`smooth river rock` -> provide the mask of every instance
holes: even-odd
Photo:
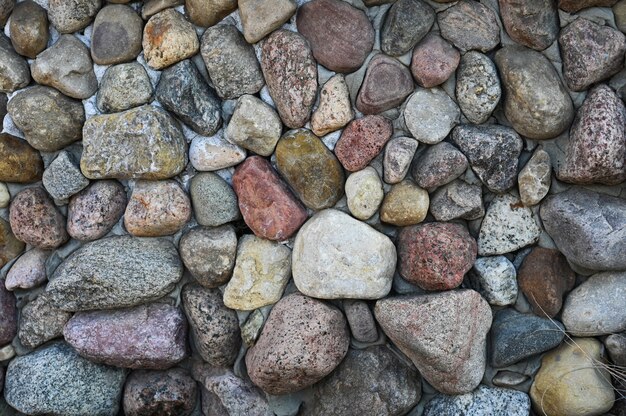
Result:
[[[457,105],[442,89],[438,88],[425,89],[417,88],[415,92],[408,99],[404,112],[404,119],[406,126],[416,140],[426,144],[435,144],[441,142],[459,122],[461,111]]]
[[[384,53],[393,56],[401,56],[413,48],[429,31],[434,23],[436,14],[432,8],[426,3],[420,0],[398,0],[392,6],[386,14],[384,24],[381,31],[381,48]]]
[[[516,42],[524,46],[540,51],[546,49],[556,40],[559,32],[559,18],[555,0],[528,0],[524,1],[508,0],[499,0],[500,13],[503,25],[508,35]]]
[[[48,41],[48,22],[46,10],[32,0],[27,0],[17,4],[11,16],[9,27],[10,36],[12,44],[16,52],[31,59],[33,59],[46,48]]]
[[[495,65],[488,56],[476,51],[469,51],[461,58],[460,65],[457,71],[456,77],[456,89],[455,91],[458,104],[463,113],[470,122],[476,124],[480,124],[487,121],[496,107],[500,100],[501,94],[501,87],[497,72]]]
[[[395,59],[384,54],[379,54],[370,60],[365,76],[356,100],[356,108],[364,114],[376,114],[394,108],[401,104],[410,93],[414,90],[412,77],[407,67]]]
[[[462,0],[449,8],[438,14],[437,20],[442,37],[450,41],[458,48],[462,51],[477,50],[484,53],[493,49],[500,43],[500,30],[498,24],[496,13],[484,4],[475,1],[467,0]]]
[[[14,50],[9,38],[0,33],[0,92],[6,93],[10,93],[27,86],[31,80],[31,75],[27,61]]]

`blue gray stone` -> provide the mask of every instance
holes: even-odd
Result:
[[[450,396],[442,394],[438,394],[426,404],[424,411],[423,416],[491,416],[496,415],[519,416],[528,416],[530,412],[530,399],[527,394],[518,391],[495,387],[490,387],[483,385],[479,385],[477,389],[467,394]]]

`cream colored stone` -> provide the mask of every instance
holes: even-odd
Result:
[[[226,139],[233,143],[263,156],[270,156],[273,152],[280,137],[282,132],[282,124],[279,116],[273,108],[255,96],[249,95],[243,95],[238,101],[233,114],[226,129]]]
[[[8,206],[10,201],[10,194],[8,188],[6,184],[2,182],[0,182],[0,208],[4,208]]]
[[[259,238],[253,235],[244,235],[239,242],[235,266],[232,277],[224,290],[224,304],[231,309],[242,310],[252,310],[275,303],[280,299],[291,274],[291,251],[288,247],[272,241]]]
[[[538,149],[520,172],[518,175],[518,183],[521,200],[525,206],[530,206],[538,204],[546,195],[550,189],[551,181],[551,162],[549,154],[542,149]]]
[[[324,85],[320,92],[320,99],[318,107],[313,113],[311,119],[312,132],[320,137],[337,130],[348,124],[354,117],[354,112],[351,106],[349,91],[343,74],[337,74],[329,79]]]
[[[194,168],[199,171],[213,171],[222,169],[237,165],[245,159],[247,154],[246,150],[225,140],[221,135],[211,136],[212,137],[199,136],[193,139],[189,151],[189,159]]]
[[[243,30],[244,37],[248,43],[256,43],[288,21],[295,12],[297,8],[295,1],[291,0],[239,0],[238,4]]]
[[[200,43],[193,25],[185,19],[182,14],[173,9],[167,9],[151,17],[144,28],[142,44],[146,61],[149,66],[155,69],[160,70],[190,57],[198,53],[200,47]]]
[[[400,183],[393,186],[384,199],[381,207],[380,214],[381,221],[398,226],[406,226],[416,224],[422,222],[425,218],[428,212],[429,204],[429,197],[428,192],[409,180],[405,180]]]
[[[352,215],[358,219],[363,220],[367,220],[376,213],[383,199],[384,195],[382,182],[376,171],[373,167],[369,166],[362,170],[352,173],[346,181],[345,190],[348,207]]]
[[[10,359],[14,357],[16,354],[14,347],[12,345],[8,345],[0,349],[0,361],[5,361]]]

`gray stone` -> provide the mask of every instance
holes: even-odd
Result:
[[[452,134],[452,139],[467,157],[472,168],[484,184],[494,193],[502,193],[506,192],[515,186],[518,161],[523,146],[523,142],[519,135],[511,128],[497,125],[476,126],[468,125],[464,125],[456,127]]]
[[[418,142],[412,138],[406,137],[398,137],[390,140],[387,144],[385,148],[383,163],[384,179],[386,183],[393,184],[401,182],[405,177],[409,169],[415,153],[418,147]]]
[[[191,416],[196,404],[198,393],[198,387],[196,382],[187,371],[180,368],[175,368],[170,370],[160,371],[147,371],[143,370],[133,371],[128,377],[124,388],[123,407],[125,416],[153,416],[162,415]]]
[[[515,266],[504,256],[495,256],[491,257],[483,257],[477,258],[473,266],[473,273],[470,275],[473,286],[491,305],[500,306],[513,305],[517,299],[518,291]]]
[[[546,198],[542,204],[540,214],[544,227],[559,249],[571,263],[593,270],[626,270],[626,200],[594,192],[581,188],[574,187],[562,193]]]
[[[623,301],[626,296],[626,272],[605,272],[591,276],[579,286],[569,293],[565,301],[562,312],[562,320],[568,332],[575,336],[594,336],[611,334],[626,330],[626,310],[623,306]]]
[[[500,30],[495,12],[484,4],[475,1],[467,0],[462,0],[451,7],[438,14],[437,20],[442,37],[450,41],[458,48],[462,51],[466,51],[476,49],[483,53],[493,49],[500,43]]]
[[[82,138],[82,127],[85,120],[85,113],[81,102],[69,98],[52,88],[43,86],[36,86],[18,93],[9,101],[8,112],[15,124],[24,134],[25,138],[31,146],[38,150],[48,152],[56,151]]]
[[[238,101],[226,130],[226,138],[233,143],[263,156],[269,156],[273,153],[282,132],[282,123],[276,111],[270,106],[255,96],[249,95],[244,95],[238,99]]]
[[[456,219],[476,220],[485,214],[482,198],[482,186],[469,184],[461,180],[454,180],[454,181],[438,189],[431,195],[429,208],[431,213],[437,221],[448,221]]]
[[[224,410],[226,413],[204,412],[208,415],[225,416],[229,415],[274,416],[275,414],[271,409],[265,394],[261,391],[248,380],[237,377],[228,370],[226,374],[206,377],[203,383],[204,387],[216,397]]]
[[[53,26],[61,33],[71,33],[76,32],[88,26],[97,13],[102,4],[102,0],[50,0],[48,4],[48,17]]]
[[[144,67],[140,64],[135,62],[108,67],[104,75],[100,84],[96,99],[97,106],[99,110],[105,113],[110,113],[119,112],[148,103],[152,100],[153,90],[149,77]]]
[[[35,351],[30,354],[16,358],[9,363],[5,383],[5,397],[9,405],[21,412],[32,415],[97,416],[117,416],[126,372],[121,369],[93,363],[79,356],[68,344],[60,342],[52,344]]]
[[[232,187],[223,179],[217,174],[210,172],[204,172],[198,174],[192,178],[190,186],[190,193],[194,211],[195,218],[199,224],[207,226],[219,226],[240,218],[240,214],[236,195]]]
[[[185,266],[196,280],[203,286],[209,288],[215,288],[227,283],[230,278],[235,262],[237,247],[237,238],[234,227],[227,225],[215,228],[197,227],[191,230],[182,237],[179,244],[180,256]]]
[[[190,60],[184,60],[166,69],[162,72],[160,80],[156,90],[156,97],[163,107],[174,114],[192,129],[199,134],[210,136],[216,133],[222,122],[220,100],[215,96],[214,92],[206,83],[194,63]]]
[[[450,143],[446,142],[442,142],[426,149],[413,164],[411,172],[413,178],[420,187],[427,189],[433,189],[451,182],[467,171],[468,161],[465,155]]]
[[[510,416],[525,416],[530,415],[531,405],[529,396],[525,393],[513,390],[495,387],[488,387],[484,385],[480,385],[475,391],[463,395],[453,396],[438,394],[426,404],[424,411],[424,416],[437,416],[444,415],[467,416],[490,416],[496,414],[500,414]]]
[[[0,27],[4,27],[5,24],[11,13],[14,8],[16,1],[14,0],[0,0]]]
[[[501,94],[501,89],[500,82],[495,65],[487,56],[479,52],[473,51],[469,51],[461,58],[460,65],[457,71],[456,84],[456,96],[458,104],[466,118],[472,123],[477,124],[481,124],[488,120],[500,100]]]
[[[369,343],[377,341],[379,337],[374,318],[371,311],[366,302],[359,300],[344,300],[343,303],[344,312],[346,316],[353,338],[360,342]]]
[[[83,176],[72,155],[66,151],[62,151],[48,166],[43,173],[43,184],[48,193],[55,199],[60,200],[64,200],[77,193],[89,185],[89,180]]]
[[[154,15],[165,9],[182,5],[186,2],[183,0],[148,0],[144,2],[141,11],[141,16],[144,20],[148,20]]]
[[[64,310],[72,311],[115,308],[133,306],[162,297],[172,290],[183,274],[183,266],[174,245],[166,240],[150,238],[135,238],[127,236],[107,238],[86,244],[71,254],[56,270],[51,278],[46,290],[50,295],[53,305]]]
[[[613,363],[619,366],[626,366],[626,333],[621,333],[619,334],[613,334],[608,336],[604,341],[605,346]]]
[[[246,42],[242,34],[233,25],[217,25],[207,29],[202,37],[201,44],[201,54],[218,95],[223,99],[234,99],[246,94],[255,94],[262,88],[265,83],[261,69],[252,46]]]
[[[27,86],[31,80],[31,76],[29,67],[27,61],[14,50],[10,40],[2,33],[0,33],[0,92],[10,93]]]
[[[399,0],[392,5],[387,13],[381,33],[381,48],[384,53],[394,56],[399,56],[404,54],[413,48],[429,31],[435,20],[435,12],[428,4],[420,0]]]
[[[243,33],[247,42],[252,44],[256,43],[288,21],[291,16],[295,13],[297,6],[293,0],[238,0],[239,11],[243,28]]]
[[[0,93],[0,123],[2,123],[4,118],[7,113],[7,108],[8,98],[6,94],[2,93]]]
[[[530,206],[538,204],[547,194],[551,185],[551,160],[549,154],[539,147],[534,153],[530,159],[518,175],[518,187],[522,203],[526,206]]]
[[[51,304],[49,297],[46,293],[42,293],[34,300],[25,305],[21,310],[18,335],[21,344],[28,348],[35,348],[50,340],[63,336],[63,328],[66,323],[71,317],[72,313],[60,310]]]
[[[430,144],[435,144],[441,142],[448,134],[460,121],[460,110],[456,103],[440,88],[423,89],[418,87],[408,100],[404,112],[404,120],[407,127],[415,139],[423,143]]]
[[[126,62],[133,60],[138,56],[142,49],[142,36],[143,22],[139,15],[129,6],[121,4],[111,4],[100,10],[96,16],[92,31],[91,44],[91,55],[95,63],[99,65],[108,65]]]
[[[62,35],[56,43],[38,55],[31,65],[32,77],[37,83],[53,87],[70,97],[78,99],[85,99],[90,97],[98,90],[98,83],[89,51],[85,45],[73,35]]]
[[[37,286],[43,283],[47,280],[47,276],[45,267],[45,263],[49,253],[46,251],[36,248],[28,251],[19,257],[11,267],[6,275],[5,282],[5,286],[7,290],[24,289],[29,289]]]

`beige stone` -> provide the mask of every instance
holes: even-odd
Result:
[[[160,70],[195,55],[199,51],[200,45],[194,26],[189,22],[185,18],[182,14],[173,9],[167,9],[151,17],[144,28],[142,44],[146,61],[149,66],[155,69]]]
[[[520,172],[518,175],[518,183],[521,200],[525,206],[530,206],[538,204],[546,195],[550,189],[551,181],[551,163],[549,154],[542,149],[538,149]]]
[[[206,27],[213,26],[237,8],[237,0],[185,0],[185,8],[191,22],[199,26]]]
[[[409,180],[405,180],[393,186],[390,191],[385,197],[381,206],[380,215],[381,221],[398,226],[406,226],[416,224],[422,222],[428,213],[429,203],[429,197],[428,192]]]
[[[366,220],[375,214],[383,199],[384,193],[381,179],[374,168],[369,166],[364,169],[351,174],[346,181],[345,190],[348,207],[352,215],[358,219],[362,220]]]
[[[8,188],[6,184],[2,182],[0,182],[0,208],[5,208],[9,205],[10,199],[10,194]]]
[[[233,143],[263,156],[268,156],[272,154],[282,132],[282,124],[278,115],[274,109],[257,97],[250,95],[243,95],[238,101],[231,119],[226,130],[226,138]]]
[[[343,74],[337,74],[329,79],[321,89],[319,105],[312,115],[311,120],[312,131],[320,137],[337,130],[348,124],[354,117],[354,112],[351,106],[349,91]]]
[[[291,0],[239,0],[238,3],[243,29],[243,33],[245,38],[248,43],[255,43],[262,39],[267,35],[284,24],[295,12],[297,8],[295,1]]]

